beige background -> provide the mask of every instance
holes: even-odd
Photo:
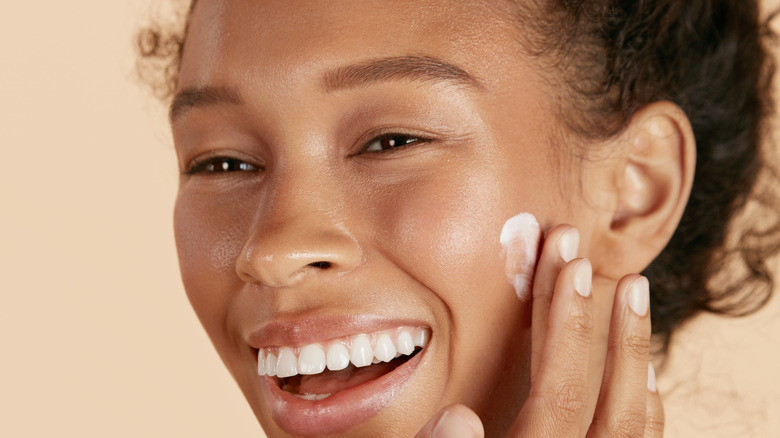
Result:
[[[148,14],[148,1],[77,0],[68,2],[15,2],[0,15],[0,232],[0,349],[0,436],[7,437],[173,437],[260,436],[261,431],[190,310],[179,282],[171,228],[171,212],[177,177],[163,109],[132,82],[131,33]],[[730,436],[780,436],[780,305],[777,301],[753,318],[715,323],[709,316],[688,327],[671,361],[671,372],[659,382],[666,396],[670,436]]]

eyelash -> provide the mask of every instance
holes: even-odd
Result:
[[[365,145],[361,151],[361,153],[385,153],[397,149],[408,147],[415,144],[426,143],[432,140],[417,136],[399,133],[389,133],[374,138]],[[375,143],[379,147],[374,147]]]
[[[200,159],[195,159],[185,172],[186,175],[205,174],[213,174],[239,172],[256,172],[262,169],[259,167],[237,158],[224,156],[212,156]],[[397,133],[390,133],[375,137],[364,146],[360,153],[387,153],[393,150],[404,148],[417,144],[430,142],[432,140],[422,137]]]
[[[214,174],[234,172],[257,172],[260,168],[247,162],[237,158],[222,156],[212,156],[206,158],[194,160],[190,167],[184,173],[188,175],[201,174]]]

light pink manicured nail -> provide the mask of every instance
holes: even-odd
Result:
[[[592,281],[592,266],[588,259],[583,259],[578,261],[574,268],[573,285],[578,294],[584,297],[588,297],[591,293]]]
[[[445,411],[436,423],[431,435],[432,438],[471,438],[477,436],[477,434],[472,425],[465,419],[450,411]]]
[[[567,263],[576,258],[578,252],[580,240],[580,235],[577,229],[572,228],[566,231],[559,239],[557,243],[557,247],[559,254],[563,261]]]
[[[653,392],[657,392],[657,387],[656,376],[653,363],[651,361],[648,366],[648,379],[647,386],[649,391]]]
[[[633,282],[629,287],[627,298],[629,308],[638,316],[643,317],[647,314],[649,307],[649,283],[646,277],[641,277]]]

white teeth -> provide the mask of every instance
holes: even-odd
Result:
[[[366,334],[361,334],[329,341],[327,349],[323,348],[323,344],[315,343],[300,347],[271,347],[258,349],[257,375],[284,378],[298,375],[317,375],[327,370],[336,371],[346,369],[351,362],[355,367],[364,367],[382,362],[388,362],[400,356],[414,354],[416,347],[426,347],[430,337],[430,330],[417,327],[397,327],[399,328]],[[307,394],[301,398],[312,400],[322,400],[312,397],[327,396],[319,394]]]
[[[352,339],[352,345],[350,357],[351,362],[357,367],[364,367],[372,364],[373,356],[373,351],[370,340],[367,335],[359,335]]]
[[[325,352],[319,344],[311,344],[301,348],[298,359],[298,373],[304,375],[311,375],[318,374],[324,371],[326,366],[326,359]]]
[[[345,369],[349,365],[350,357],[349,352],[345,346],[339,343],[334,343],[329,347],[327,355],[327,368],[332,371],[337,371]]]
[[[425,330],[420,330],[417,335],[414,339],[414,346],[417,347],[423,347],[427,345],[429,333]]]
[[[266,361],[265,359],[263,350],[261,349],[258,353],[258,365],[257,372],[259,376],[265,376],[266,374]]]
[[[266,363],[266,374],[269,376],[276,376],[276,370],[277,358],[275,354],[269,352],[268,356],[267,356],[265,361]]]
[[[396,342],[397,352],[404,355],[410,355],[414,350],[415,346],[411,335],[408,331],[404,330],[399,335]]]
[[[298,362],[292,349],[288,347],[283,347],[280,351],[277,363],[276,372],[277,377],[282,378],[290,377],[298,374],[297,366]]]
[[[328,393],[326,394],[292,394],[295,396],[302,399],[313,401],[317,401],[322,400],[332,395],[332,394]]]
[[[383,362],[388,362],[395,358],[397,351],[395,346],[387,333],[384,333],[377,339],[375,348],[373,353],[376,359]]]

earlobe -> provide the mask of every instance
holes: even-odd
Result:
[[[628,128],[618,141],[622,141],[623,159],[617,171],[615,192],[616,200],[609,233],[611,252],[625,262],[621,273],[615,272],[616,276],[626,272],[640,272],[658,255],[671,238],[682,216],[692,187],[695,168],[696,152],[695,141],[689,121],[680,108],[670,102],[656,102],[643,108],[633,116]]]

